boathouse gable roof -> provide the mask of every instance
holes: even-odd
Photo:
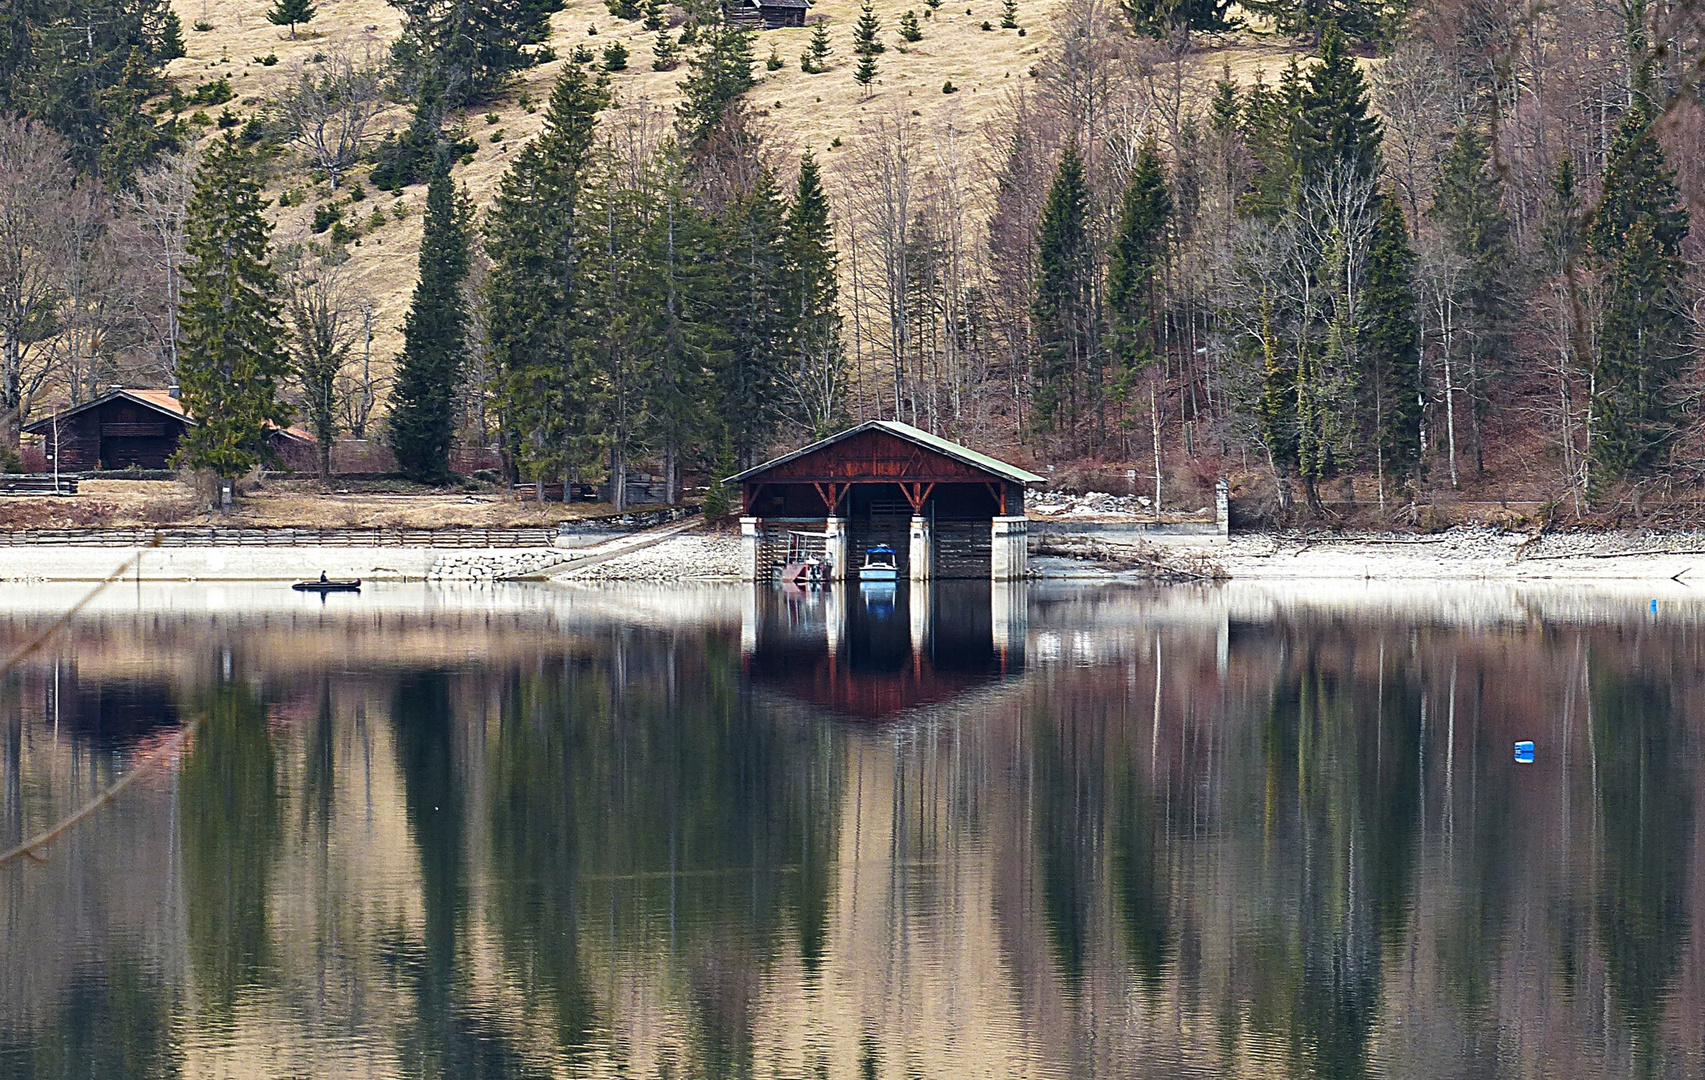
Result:
[[[770,474],[782,473],[776,479],[804,479],[794,476],[803,460],[860,436],[880,433],[939,455],[977,472],[1015,484],[1039,483],[1044,479],[1040,476],[904,423],[874,419],[729,477],[725,483],[738,483],[756,480]],[[905,478],[896,474],[895,480]]]

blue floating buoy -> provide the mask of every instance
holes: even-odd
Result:
[[[1533,763],[1535,759],[1535,744],[1531,741],[1516,741],[1514,745],[1514,759],[1516,763]]]
[[[1658,602],[1656,598],[1650,600],[1650,613],[1656,614],[1658,609]]]

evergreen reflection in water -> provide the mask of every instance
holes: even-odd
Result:
[[[171,731],[138,713],[120,724],[65,723],[73,701],[137,701],[139,685],[200,726],[182,757],[51,849],[49,862],[0,870],[0,1074],[8,1076],[1045,1076],[1696,1075],[1705,1063],[1694,891],[1703,610],[1664,622],[1607,615],[1459,624],[1426,608],[1371,615],[1239,601],[1237,593],[908,589],[889,598],[815,593],[639,597],[543,592],[508,610],[486,593],[381,613],[179,623],[146,681],[104,624],[73,629],[59,657],[35,660],[4,688],[4,830],[16,837],[80,803]],[[1513,738],[1538,741],[1536,765],[1510,762]]]

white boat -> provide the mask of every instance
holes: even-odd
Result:
[[[881,545],[867,549],[864,563],[859,571],[859,581],[864,582],[895,582],[898,578],[897,556],[894,550],[886,545]]]

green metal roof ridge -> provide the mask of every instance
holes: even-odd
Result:
[[[737,482],[834,444],[862,431],[878,429],[1017,483],[1042,483],[1045,478],[902,422],[885,420],[871,420],[817,441],[726,478],[723,483]]]

